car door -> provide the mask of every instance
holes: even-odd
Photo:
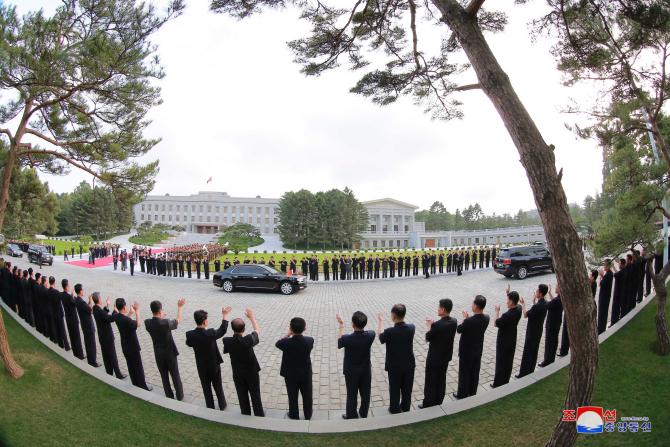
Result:
[[[270,270],[265,266],[260,265],[256,267],[258,270],[258,279],[255,280],[258,288],[269,289],[274,289],[276,285],[276,280]]]
[[[549,252],[545,249],[541,247],[537,247],[535,250],[535,256],[537,259],[536,270],[544,270],[551,269],[552,265],[551,258]]]
[[[250,287],[251,282],[250,281],[250,270],[251,266],[241,265],[231,270],[231,277],[234,287],[246,288]]]

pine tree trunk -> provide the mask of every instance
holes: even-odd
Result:
[[[658,345],[658,353],[662,356],[666,356],[670,354],[670,341],[665,311],[667,300],[667,291],[666,280],[670,271],[670,263],[665,266],[659,274],[654,274],[652,265],[653,257],[647,259],[647,272],[652,279],[656,295],[657,305],[657,309],[655,317],[657,341]]]
[[[10,144],[10,149],[8,152],[3,169],[2,182],[0,188],[0,231],[2,230],[9,199],[11,180],[14,166],[16,162],[16,152]]]
[[[18,379],[23,376],[24,372],[23,368],[14,360],[9,346],[8,339],[3,317],[2,311],[0,308],[0,356],[10,376],[15,379]]]
[[[474,16],[470,14],[455,0],[432,0],[443,14],[442,20],[450,27],[466,54],[478,78],[481,88],[492,102],[508,131],[519,153],[521,162],[525,169],[545,231],[553,259],[572,342],[569,381],[564,408],[573,409],[591,403],[598,363],[598,345],[596,321],[596,307],[591,295],[579,237],[569,213],[566,197],[556,170],[553,149],[543,139],[535,124],[515,92],[508,77],[500,66],[488,45]],[[563,447],[574,445],[577,435],[574,423],[562,422],[560,419],[546,445]]]

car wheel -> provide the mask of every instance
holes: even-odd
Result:
[[[222,287],[224,291],[229,293],[233,291],[234,287],[232,281],[230,280],[224,280],[222,284]]]
[[[516,274],[517,278],[521,280],[525,279],[528,275],[528,271],[526,266],[524,265],[517,267],[517,272]]]
[[[294,288],[292,284],[288,282],[283,282],[280,286],[280,290],[283,295],[289,295],[293,293],[293,290]]]

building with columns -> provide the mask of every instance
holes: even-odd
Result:
[[[167,194],[162,196],[154,195],[147,196],[144,200],[133,207],[136,225],[147,221],[153,224],[179,225],[185,227],[187,232],[202,233],[217,233],[227,226],[240,222],[248,223],[257,227],[262,234],[268,234],[277,233],[279,199],[262,198],[258,196],[254,198],[237,198],[229,196],[226,192],[215,192],[206,191],[186,196],[174,196]]]
[[[527,243],[546,240],[542,226],[534,226],[479,230],[441,231],[426,231],[424,222],[415,221],[416,206],[390,197],[362,202],[368,212],[368,229],[361,233],[361,240],[355,248],[366,249],[391,249],[434,248],[516,243]],[[184,226],[188,232],[203,233],[217,233],[227,226],[240,222],[252,224],[260,230],[261,234],[269,234],[278,233],[279,217],[279,199],[257,197],[253,198],[234,198],[223,192],[205,191],[186,196],[158,195],[149,195],[141,202],[134,206],[133,211],[136,225],[145,222]]]

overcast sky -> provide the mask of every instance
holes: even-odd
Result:
[[[479,201],[486,213],[535,208],[533,197],[517,151],[489,100],[478,89],[460,94],[465,115],[463,120],[433,121],[407,98],[383,109],[347,91],[363,73],[340,69],[312,79],[301,74],[285,42],[305,35],[308,25],[297,20],[296,11],[271,11],[240,22],[208,11],[208,0],[190,0],[185,14],[165,26],[155,37],[167,76],[161,81],[163,104],[152,111],[147,137],[163,138],[146,159],[160,159],[160,170],[153,194],[190,194],[205,190],[223,191],[238,197],[280,197],[283,192],[305,188],[315,191],[349,186],[361,200],[391,197],[425,208],[438,199],[451,211]],[[563,182],[569,202],[579,202],[598,191],[602,181],[602,154],[594,141],[580,141],[564,126],[577,118],[560,112],[571,97],[581,100],[590,90],[563,87],[546,39],[531,43],[528,22],[541,15],[545,2],[537,0],[531,6],[513,6],[513,0],[503,0],[495,5],[509,10],[510,22],[504,33],[488,37],[492,48],[548,143],[555,144],[557,167],[564,167]],[[68,192],[81,181],[92,178],[75,171],[65,177],[42,176],[56,192]],[[41,8],[51,12],[61,2],[56,0],[15,0],[20,13]],[[439,31],[432,27],[419,36],[420,44],[436,44]],[[473,72],[463,80],[475,82]]]

